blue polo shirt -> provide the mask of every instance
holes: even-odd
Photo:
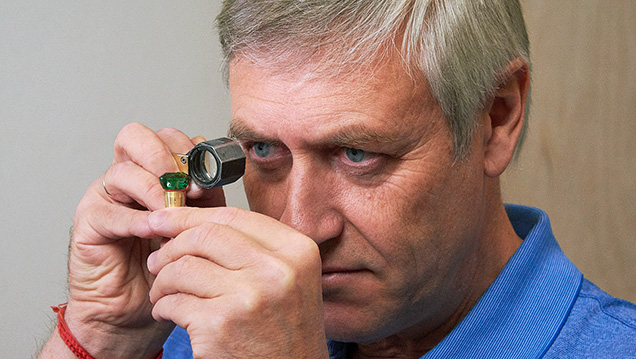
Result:
[[[636,306],[626,301],[612,297],[584,278],[581,273],[565,256],[554,238],[547,215],[539,209],[507,204],[506,210],[516,232],[524,241],[495,280],[468,314],[448,336],[421,358],[636,358]],[[177,327],[164,346],[164,359],[178,359],[193,358],[186,331]],[[348,344],[332,341],[327,341],[332,359],[346,359]]]

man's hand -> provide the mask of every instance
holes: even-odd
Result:
[[[165,237],[175,237],[148,258],[148,269],[157,276],[150,293],[150,298],[154,305],[152,312],[155,319],[171,321],[186,329],[190,336],[195,357],[208,358],[327,358],[322,309],[321,266],[319,251],[314,241],[276,220],[256,213],[234,208],[170,208],[149,214],[150,231]]]
[[[151,316],[152,307],[148,295],[154,277],[146,268],[147,255],[159,247],[160,236],[147,224],[150,212],[164,208],[163,190],[157,178],[165,172],[176,172],[178,168],[172,156],[172,152],[186,153],[194,144],[202,139],[191,139],[179,131],[172,129],[161,130],[156,133],[140,124],[131,124],[122,129],[115,142],[113,163],[103,176],[91,185],[77,208],[69,256],[69,276],[70,296],[65,318],[71,331],[82,345],[95,357],[114,357],[139,358],[156,356],[173,327],[173,323],[157,323]],[[204,191],[195,188],[188,193],[189,205],[213,206],[224,205],[224,198],[221,190]]]

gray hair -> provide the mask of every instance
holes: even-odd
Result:
[[[216,20],[226,66],[235,58],[246,58],[258,63],[291,66],[302,66],[311,60],[320,62],[322,69],[334,73],[353,66],[359,66],[384,57],[396,49],[410,74],[416,77],[424,77],[447,119],[454,137],[455,157],[460,160],[469,153],[476,124],[475,116],[492,98],[497,88],[509,74],[503,72],[510,61],[520,58],[530,65],[529,43],[519,0],[224,0],[222,10]],[[528,110],[516,152],[525,136]]]

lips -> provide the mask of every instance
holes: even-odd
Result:
[[[327,268],[323,268],[322,275],[323,286],[335,286],[347,284],[346,282],[356,279],[359,279],[361,276],[370,272],[368,269],[351,267],[329,267]]]
[[[356,269],[338,268],[324,268],[323,267],[322,272],[323,275],[336,273],[347,272],[352,272],[356,271]]]
[[[335,291],[339,293],[354,291],[359,291],[361,286],[370,286],[375,278],[375,274],[366,261],[352,255],[345,256],[341,255],[337,256],[330,256],[323,253],[322,270],[322,285],[324,293],[329,293]]]
[[[360,267],[354,266],[327,266],[323,265],[322,271],[322,275],[329,275],[339,273],[352,273],[359,272],[365,270],[365,269]]]

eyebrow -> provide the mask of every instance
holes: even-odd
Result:
[[[232,120],[230,123],[229,129],[227,133],[227,137],[234,139],[251,139],[257,136],[256,132],[255,132],[236,120]]]
[[[339,131],[328,137],[326,142],[335,144],[344,147],[362,147],[370,145],[389,144],[393,144],[397,143],[401,140],[404,140],[404,136],[398,136],[393,133],[381,133],[360,124],[354,124],[356,125],[344,126]]]
[[[237,140],[256,142],[279,143],[280,141],[262,135],[245,125],[242,121],[232,120],[227,134],[228,137]]]
[[[333,145],[341,147],[356,148],[362,148],[375,145],[396,145],[399,149],[409,146],[413,140],[407,140],[409,136],[407,134],[387,133],[381,133],[365,126],[361,124],[355,124],[351,125],[344,125],[334,133],[327,136],[318,141],[325,145]],[[269,138],[260,134],[247,126],[246,124],[239,120],[232,120],[227,136],[235,139],[256,142],[281,143],[280,139]]]

